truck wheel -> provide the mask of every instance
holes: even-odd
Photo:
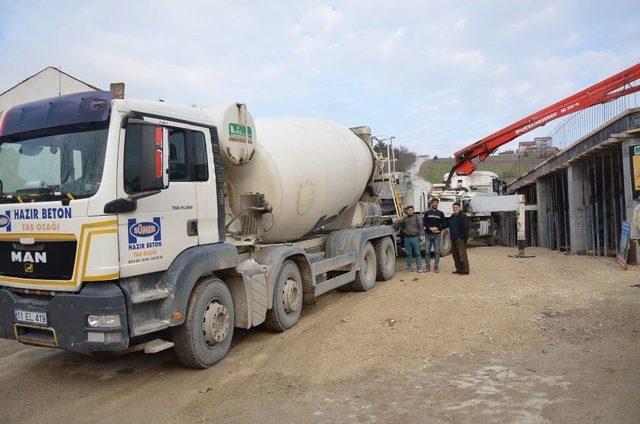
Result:
[[[282,332],[294,326],[298,321],[301,314],[303,299],[303,288],[301,275],[298,267],[294,261],[290,260],[285,260],[276,279],[273,296],[273,308],[267,311],[265,325],[270,329],[277,332]]]
[[[493,228],[490,235],[486,237],[486,241],[487,245],[491,246],[495,246],[498,244],[499,240],[499,235],[498,230],[497,228]]]
[[[443,257],[449,255],[451,251],[451,240],[450,236],[449,231],[448,229],[444,229],[441,233],[440,246],[440,256]]]
[[[395,269],[396,257],[392,238],[388,237],[384,237],[375,241],[374,245],[376,261],[376,277],[378,281],[386,281],[392,278],[395,273]]]
[[[228,288],[219,278],[205,278],[198,283],[191,294],[187,309],[184,323],[172,329],[175,353],[181,363],[187,367],[204,369],[213,365],[222,359],[228,352],[234,332],[234,308],[232,298]]]
[[[360,270],[356,272],[356,278],[351,284],[353,291],[362,292],[371,290],[375,286],[376,278],[376,254],[371,242],[367,241],[364,245],[361,253],[360,266]]]

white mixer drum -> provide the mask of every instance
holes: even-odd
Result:
[[[272,216],[265,214],[263,241],[272,242],[295,240],[321,226],[359,201],[373,170],[373,159],[370,147],[361,139],[348,129],[330,121],[308,118],[275,118],[257,120],[256,125],[260,135],[253,159],[242,167],[233,166],[225,168],[225,177],[230,186],[231,206],[235,214],[239,213],[239,195],[247,193],[262,193],[273,208]]]

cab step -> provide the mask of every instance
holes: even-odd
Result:
[[[131,294],[131,300],[132,304],[137,304],[150,302],[164,299],[168,298],[170,293],[168,289],[152,289]]]
[[[152,320],[144,323],[144,324],[134,327],[132,333],[133,336],[138,336],[158,331],[165,329],[169,327],[170,321],[168,320]]]
[[[151,354],[159,352],[173,347],[175,343],[159,339],[155,339],[144,344],[144,352],[147,354]]]

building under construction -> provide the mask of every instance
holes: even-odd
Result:
[[[527,244],[571,253],[604,256],[615,256],[620,239],[622,223],[632,219],[634,209],[640,202],[640,169],[633,169],[633,156],[640,156],[640,108],[629,108],[570,145],[512,183],[508,188],[509,193],[524,194],[526,199],[526,229]],[[640,262],[640,250],[632,242],[628,261]],[[513,237],[507,226],[503,226],[507,242]]]

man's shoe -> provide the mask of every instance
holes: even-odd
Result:
[[[417,270],[418,273],[422,273],[422,271],[419,267]]]
[[[405,272],[410,273],[414,272],[411,270],[413,269],[408,268],[405,270]]]
[[[439,269],[437,268],[435,268],[434,271],[435,273],[439,273]]]
[[[469,275],[469,272],[460,272],[457,274],[462,275]]]
[[[460,272],[456,270],[456,271],[451,272],[454,274],[460,274]]]
[[[426,272],[430,272],[430,268],[426,268],[425,271]]]

